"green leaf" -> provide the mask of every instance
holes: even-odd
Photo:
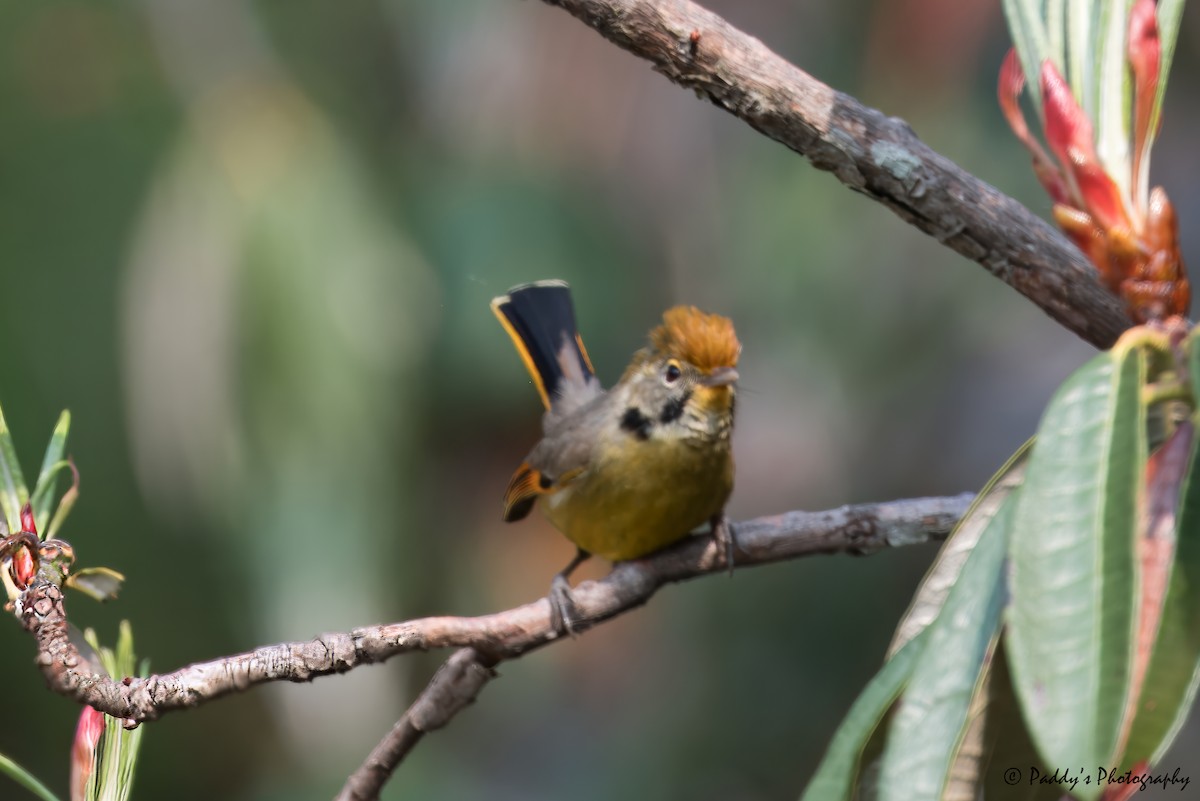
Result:
[[[1009,496],[1022,485],[1033,438],[1024,443],[991,478],[975,499],[939,552],[933,564],[927,572],[897,628],[888,652],[888,658],[935,620],[975,546]]]
[[[53,503],[55,491],[57,487],[57,476],[64,471],[71,471],[72,465],[68,460],[62,460],[52,466],[50,474],[44,478],[40,478],[31,497],[30,503],[34,510],[36,524],[38,531],[44,539],[49,538],[50,511]]]
[[[1129,13],[1133,0],[1108,0],[1101,4],[1100,24],[1096,32],[1097,42],[1092,65],[1094,71],[1097,101],[1092,116],[1096,140],[1096,151],[1107,173],[1120,189],[1128,208],[1132,208],[1131,163],[1131,112],[1133,88],[1132,73],[1128,63],[1127,35],[1129,24]]]
[[[127,801],[131,792],[141,737],[145,726],[128,731],[118,719],[106,715],[104,731],[97,745],[95,768],[88,778],[84,796],[91,801]],[[100,646],[94,630],[88,629],[83,636],[97,652],[106,672],[115,679],[134,675],[136,659],[134,653],[131,627],[127,620],[121,620],[116,649]],[[141,675],[147,674],[144,665]]]
[[[54,537],[62,526],[78,498],[78,484],[73,484],[64,494],[60,500],[57,508],[43,536],[46,539]]]
[[[79,570],[68,576],[65,582],[66,586],[81,592],[101,602],[115,599],[125,579],[124,575],[112,569],[105,567],[90,567]]]
[[[45,801],[60,801],[57,797],[37,779],[6,756],[0,753],[0,772],[9,776],[12,780],[26,789],[33,795]]]
[[[31,500],[36,524],[40,532],[45,532],[48,526],[50,513],[53,503],[58,474],[64,469],[69,469],[69,463],[62,459],[70,426],[70,413],[65,409],[61,414],[49,441]]]
[[[1004,637],[1002,637],[990,664],[991,669],[987,677],[984,742],[981,756],[984,762],[980,780],[973,795],[963,797],[988,801],[1063,801],[1063,793],[1056,785],[1039,783],[1038,779],[1052,773],[1039,758],[1021,714],[1008,665]]]
[[[20,531],[20,508],[28,499],[28,494],[17,458],[14,443],[1,409],[0,412],[0,502],[9,530],[13,532]]]
[[[1126,765],[1142,759],[1157,763],[1174,740],[1193,705],[1200,682],[1200,479],[1198,461],[1200,441],[1194,433],[1188,471],[1181,494],[1176,530],[1176,549],[1159,626],[1158,635],[1150,660],[1126,750]],[[1189,340],[1189,360],[1193,397],[1200,399],[1200,333],[1193,332]],[[1200,416],[1194,412],[1192,421],[1195,426]]]
[[[1154,103],[1152,108],[1149,128],[1143,150],[1143,166],[1141,180],[1148,181],[1148,171],[1149,153],[1158,132],[1167,82],[1177,42],[1185,0],[1158,0],[1156,7],[1156,18],[1160,43],[1160,63],[1158,83]],[[1148,191],[1148,186],[1137,187],[1139,192]]]
[[[822,761],[802,797],[802,801],[835,801],[852,799],[859,779],[861,758],[864,750],[911,675],[916,659],[925,645],[925,636],[918,635],[886,662],[856,700],[834,736]]]
[[[1100,23],[1100,4],[1092,0],[1071,0],[1067,10],[1066,71],[1064,75],[1077,90],[1076,96],[1089,119],[1093,118],[1097,107],[1096,87],[1097,83],[1094,67],[1094,48],[1095,31]]]
[[[1044,119],[1041,97],[1040,80],[1040,65],[1044,59],[1051,58],[1062,69],[1061,59],[1051,50],[1045,25],[1043,21],[1041,5],[1037,0],[1003,0],[1003,7],[1012,37],[1026,77],[1025,84],[1039,119]]]
[[[1051,766],[1112,765],[1129,690],[1135,608],[1136,559],[1135,542],[1140,481],[1147,461],[1145,410],[1139,399],[1146,368],[1142,348],[1119,343],[1114,350],[1097,356],[1069,378],[1056,393],[1044,415],[1014,515],[1011,544],[1011,602],[1009,618],[1008,655],[1023,710],[1044,761]],[[1076,791],[1084,799],[1095,798],[1100,789],[1080,786]]]
[[[87,797],[96,801],[127,801],[131,794],[140,742],[145,726],[128,731],[118,719],[106,715],[104,732],[98,745],[97,768],[89,779]]]
[[[970,713],[998,638],[1005,595],[1004,566],[1008,532],[1017,495],[1009,495],[990,521],[949,594],[937,619],[928,627],[925,642],[889,730],[880,779],[880,798],[884,801],[924,801],[941,798],[963,739],[972,720]]]

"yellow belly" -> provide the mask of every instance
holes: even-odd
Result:
[[[722,510],[732,490],[734,467],[727,439],[698,448],[677,439],[640,441],[629,438],[603,451],[588,471],[566,487],[542,499],[542,509],[553,524],[581,549],[613,561],[634,559],[660,549],[680,539]]]

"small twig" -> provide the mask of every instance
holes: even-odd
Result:
[[[458,650],[441,666],[427,687],[355,772],[351,774],[335,801],[374,801],[398,765],[427,732],[443,727],[460,711],[472,702],[485,685],[496,675],[492,666],[471,647]]]
[[[833,172],[843,184],[886,205],[901,218],[973,261],[1035,303],[1059,323],[1094,345],[1107,349],[1130,324],[1119,300],[1099,284],[1094,267],[1062,235],[1020,203],[978,179],[925,145],[903,120],[889,116],[823,84],[715,14],[688,0],[543,0],[571,13],[615,44],[651,62],[657,71],[749,124],[754,129],[807,157],[816,168]]]
[[[262,683],[284,680],[300,682],[378,662],[401,653],[434,648],[471,647],[491,663],[513,658],[558,639],[550,619],[550,605],[546,598],[502,612],[476,617],[434,617],[322,635],[311,641],[276,644],[216,660],[188,666],[169,674],[117,681],[95,673],[67,637],[67,621],[61,588],[45,580],[37,580],[23,593],[17,604],[17,614],[38,645],[37,663],[52,690],[135,725],[173,710],[189,708]],[[739,568],[826,553],[870,553],[885,548],[941,540],[966,510],[971,494],[953,497],[917,499],[845,507],[825,512],[792,512],[733,525]],[[572,593],[579,612],[578,632],[645,603],[660,586],[722,571],[722,560],[709,537],[695,537],[642,560],[618,564],[605,579],[583,582]]]

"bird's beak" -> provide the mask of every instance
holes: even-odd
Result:
[[[709,375],[702,378],[698,382],[701,386],[710,387],[720,387],[732,385],[738,381],[739,375],[736,369],[732,367],[717,367],[712,370]]]

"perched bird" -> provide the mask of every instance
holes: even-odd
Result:
[[[520,520],[539,502],[550,521],[579,548],[576,558],[553,580],[551,598],[556,630],[571,630],[570,573],[592,553],[613,561],[635,559],[674,543],[708,520],[730,566],[733,542],[722,511],[733,487],[734,467],[731,445],[740,345],[730,319],[685,305],[666,310],[662,324],[650,331],[648,346],[637,352],[618,383],[607,393],[600,385],[577,329],[568,284],[553,280],[520,285],[492,301],[492,309],[512,339],[544,403],[543,436],[515,472],[504,495],[504,521]]]

